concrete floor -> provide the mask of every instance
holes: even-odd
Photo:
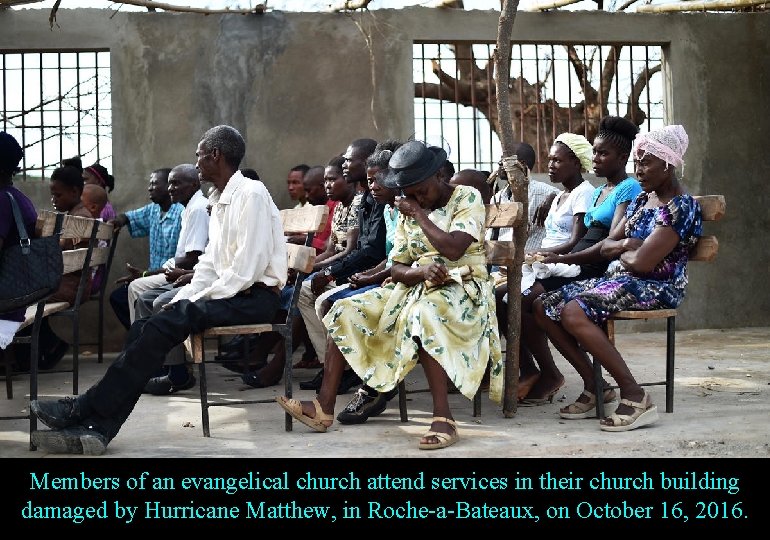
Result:
[[[770,328],[744,328],[740,329],[677,331],[675,413],[664,414],[664,388],[655,386],[650,391],[662,414],[656,425],[623,433],[600,432],[596,419],[570,421],[559,419],[558,409],[576,398],[581,389],[578,377],[560,356],[555,356],[568,382],[551,405],[519,409],[513,418],[504,418],[500,407],[483,397],[481,417],[472,417],[472,404],[459,394],[451,397],[462,440],[449,449],[427,453],[417,449],[417,441],[431,421],[429,393],[409,394],[410,422],[400,423],[396,399],[382,415],[360,426],[343,426],[337,423],[325,434],[318,434],[295,422],[293,432],[285,432],[283,411],[274,403],[232,407],[218,407],[211,410],[211,438],[202,437],[198,388],[165,397],[143,396],[123,428],[102,458],[170,458],[187,457],[212,458],[397,457],[708,457],[770,457]],[[665,334],[661,332],[618,334],[617,343],[638,380],[661,380],[664,376]],[[215,365],[208,369],[210,391],[222,398],[271,398],[282,393],[283,385],[262,389],[245,389],[237,376]],[[27,420],[0,421],[0,457],[36,458],[61,457],[28,450]],[[40,395],[43,399],[64,396],[71,392],[71,374],[49,374],[40,377]],[[28,380],[22,376],[15,380],[16,399],[0,399],[0,416],[26,412]],[[82,356],[80,386],[82,392],[100,377],[105,367],[93,354]],[[406,380],[410,389],[426,387],[419,366]],[[294,383],[312,378],[314,371],[297,369]],[[340,396],[336,410],[343,408],[352,395]],[[313,392],[294,391],[300,398],[312,398]]]

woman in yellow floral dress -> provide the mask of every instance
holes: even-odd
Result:
[[[461,393],[470,399],[475,395],[487,366],[491,362],[492,382],[489,396],[499,402],[502,392],[502,363],[492,284],[487,273],[484,246],[485,207],[477,190],[466,186],[451,186],[436,175],[447,156],[442,149],[411,140],[398,149],[391,158],[389,170],[382,179],[383,184],[404,194],[395,201],[401,216],[396,232],[390,284],[335,303],[324,319],[329,336],[323,384],[316,400],[307,403],[280,397],[278,403],[296,419],[317,431],[325,431],[332,424],[337,385],[346,360],[368,386],[382,392],[392,389],[420,362],[423,366],[433,399],[433,419],[430,430],[421,438],[419,449],[437,449],[455,444],[459,437],[448,403],[447,380],[451,380]]]

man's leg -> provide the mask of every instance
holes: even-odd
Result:
[[[128,298],[127,294],[128,288],[124,283],[113,290],[109,297],[110,305],[111,305],[116,316],[122,325],[127,329],[131,327],[130,315],[128,307]]]
[[[165,366],[167,373],[162,373],[155,377],[151,378],[145,388],[145,392],[156,395],[166,395],[180,390],[184,390],[194,387],[195,380],[186,363],[185,347],[181,344],[174,347],[166,356]],[[172,300],[179,290],[168,283],[162,287],[144,292],[136,301],[136,315],[139,319],[160,312],[165,305]]]
[[[99,433],[109,441],[116,436],[120,428],[133,409],[150,377],[161,367],[168,352],[175,346],[183,342],[189,335],[213,326],[264,323],[272,322],[279,307],[279,296],[265,289],[253,288],[251,295],[217,300],[181,301],[149,318],[139,320],[131,327],[127,346],[109,367],[102,379],[76,400],[74,421],[66,419],[68,426],[79,422],[81,426]],[[33,402],[38,410],[43,406],[49,409],[50,402]]]
[[[299,295],[298,306],[309,336],[314,348],[318,354],[319,361],[323,364],[326,350],[326,344],[327,332],[325,327],[316,312],[315,307],[316,296],[311,289],[311,274],[308,278],[302,282],[301,290]],[[334,287],[327,286],[328,290]]]
[[[137,318],[135,311],[135,304],[137,300],[143,293],[160,287],[164,287],[170,285],[166,279],[164,273],[138,278],[129,283],[127,291],[127,298],[130,320],[132,324]]]

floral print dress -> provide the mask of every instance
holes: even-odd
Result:
[[[677,196],[666,204],[655,208],[645,208],[649,195],[643,192],[627,207],[625,233],[627,237],[646,239],[657,226],[672,227],[679,237],[678,245],[649,273],[644,275],[636,275],[627,270],[618,260],[611,262],[604,276],[570,283],[552,292],[541,295],[546,315],[553,320],[560,321],[561,311],[569,301],[576,300],[585,312],[589,319],[600,325],[605,322],[612,313],[624,310],[648,310],[677,307],[683,300],[687,283],[687,265],[689,253],[702,233],[702,221],[700,205],[692,196],[686,194]]]
[[[429,287],[423,281],[411,287],[395,282],[337,302],[323,319],[328,332],[350,365],[368,386],[379,391],[392,390],[417,364],[419,343],[438,362],[461,393],[470,399],[475,395],[488,364],[491,368],[490,398],[499,403],[502,396],[502,360],[495,308],[493,285],[487,272],[484,242],[485,207],[477,190],[466,186],[456,186],[446,206],[429,213],[430,220],[445,232],[460,231],[470,234],[474,239],[460,260],[451,261],[441,256],[431,244],[415,220],[400,215],[392,252],[394,263],[426,265],[436,261],[446,265],[454,279],[442,285]],[[459,269],[467,266],[471,272],[463,277]]]

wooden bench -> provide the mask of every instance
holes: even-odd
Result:
[[[280,333],[284,340],[286,362],[284,370],[285,396],[292,397],[292,323],[298,300],[302,282],[312,270],[315,260],[316,252],[312,245],[312,241],[315,234],[323,231],[329,217],[329,208],[325,205],[306,205],[301,208],[282,210],[280,214],[285,235],[307,234],[305,245],[287,243],[289,269],[296,269],[296,277],[293,283],[294,287],[289,310],[283,320],[270,324],[241,325],[213,327],[201,333],[190,336],[190,348],[193,363],[198,366],[201,410],[204,437],[210,437],[209,407],[262,403],[274,403],[274,399],[228,400],[209,401],[205,365],[218,362],[205,360],[205,338],[238,335],[251,335],[274,331]],[[292,418],[287,412],[285,430],[292,431]]]
[[[661,381],[639,383],[643,386],[665,385],[666,389],[666,413],[673,413],[675,354],[675,325],[677,309],[660,309],[646,311],[628,310],[614,313],[605,324],[604,329],[611,343],[615,344],[615,321],[628,320],[643,320],[666,319],[666,371],[665,380]],[[726,205],[724,196],[719,195],[694,196],[702,208],[702,218],[704,222],[718,221],[724,216]],[[689,262],[696,261],[710,262],[715,259],[718,251],[718,241],[715,235],[705,235],[700,237],[689,258]],[[603,391],[601,387],[602,375],[602,368],[600,363],[594,359],[593,364],[597,386],[594,395],[601,396]],[[603,407],[600,400],[597,400],[597,416],[603,419]]]
[[[485,228],[493,230],[493,240],[487,240],[485,244],[487,267],[498,266],[509,267],[512,263],[515,253],[515,246],[513,241],[501,241],[496,239],[501,228],[511,228],[515,226],[523,214],[523,205],[519,202],[486,204],[486,215]],[[398,385],[400,419],[403,423],[408,421],[407,406],[407,394],[418,392],[429,392],[429,389],[407,390],[403,379]],[[481,390],[477,390],[473,400],[473,417],[481,416]]]
[[[73,358],[72,369],[48,370],[42,374],[68,372],[73,373],[73,394],[78,394],[79,319],[78,321],[79,302],[83,297],[93,268],[105,263],[109,256],[110,248],[98,245],[100,240],[111,241],[113,226],[94,219],[40,210],[36,227],[40,236],[59,235],[60,239],[70,239],[78,243],[84,238],[88,239],[88,246],[62,251],[63,265],[63,275],[81,271],[81,278],[77,290],[75,303],[42,301],[27,308],[24,319],[19,330],[32,326],[32,333],[28,336],[16,335],[5,353],[6,392],[8,399],[13,399],[13,380],[12,365],[15,358],[13,351],[13,344],[28,344],[32,347],[29,374],[30,383],[29,400],[37,399],[38,387],[39,338],[40,326],[44,317],[67,316],[73,320]],[[30,419],[30,435],[37,427],[36,416],[28,414],[9,417],[0,417],[0,419]],[[30,449],[35,450],[30,438]]]

